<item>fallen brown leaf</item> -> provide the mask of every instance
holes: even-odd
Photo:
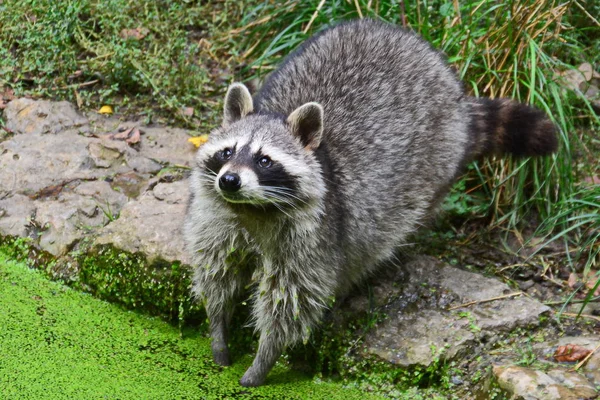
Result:
[[[572,344],[567,345],[558,347],[553,356],[557,362],[574,362],[579,361],[585,358],[591,351],[581,346]]]
[[[131,39],[140,40],[147,36],[149,32],[150,31],[146,28],[140,27],[133,29],[124,29],[120,32],[120,36],[124,39]]]
[[[586,281],[585,286],[590,290],[594,289],[599,279],[599,277],[597,271],[591,270],[590,270],[586,278]],[[594,293],[594,296],[599,296],[600,294],[600,286],[598,287],[597,287]]]
[[[113,140],[127,140],[130,135],[134,128],[135,127],[132,127],[128,129],[125,129],[116,133],[109,134],[109,138]]]
[[[8,88],[0,88],[0,110],[5,109],[8,103],[9,102],[15,98],[13,89]]]
[[[76,103],[79,110],[80,109],[83,107],[83,101],[81,97],[81,96],[78,91],[74,88],[73,91],[76,99]]]
[[[572,272],[573,273],[570,273],[567,283],[569,287],[569,288],[573,288],[576,286],[578,279],[577,274]]]
[[[115,132],[100,136],[102,138],[112,140],[117,140],[124,141],[130,145],[141,142],[141,131],[137,127],[133,126],[129,128],[122,128]]]
[[[204,38],[201,38],[198,42],[199,47],[203,48],[204,49],[209,49],[213,46],[212,45],[209,41]]]
[[[15,98],[14,91],[13,89],[9,88],[5,88],[2,93],[1,96],[4,100],[10,101],[14,99]]]
[[[181,109],[181,115],[185,116],[186,117],[192,117],[194,114],[194,108],[192,107],[185,107]]]
[[[596,185],[600,185],[600,176],[596,175],[593,176],[584,178],[584,182],[589,183]]]
[[[132,132],[130,136],[126,139],[124,140],[131,145],[140,142],[141,138],[141,135],[139,129],[135,128]]]
[[[589,63],[582,63],[578,68],[578,69],[583,75],[586,81],[590,81],[594,75],[594,70],[591,64]]]
[[[81,77],[83,75],[83,71],[81,70],[76,70],[73,74],[68,76],[67,78],[68,80],[72,80]]]
[[[42,198],[57,198],[60,194],[64,188],[64,184],[59,184],[57,185],[53,185],[45,187],[41,189],[36,193],[28,196],[32,199],[35,200]]]

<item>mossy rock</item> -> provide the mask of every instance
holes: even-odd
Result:
[[[170,263],[159,259],[150,264],[142,254],[134,254],[123,252],[110,245],[96,246],[88,253],[79,257],[80,270],[79,275],[79,286],[100,298],[122,304],[129,308],[143,310],[151,314],[164,316],[172,320],[182,321],[194,314],[197,318],[200,314],[200,307],[190,298],[191,270],[179,262]]]

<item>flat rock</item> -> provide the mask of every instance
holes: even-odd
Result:
[[[592,382],[593,382],[596,387],[600,387],[600,352],[596,351],[588,360],[582,369],[585,376]]]
[[[549,361],[553,361],[553,355],[558,347],[562,346],[573,345],[579,346],[591,351],[594,351],[598,345],[600,345],[600,335],[591,335],[589,336],[565,336],[553,341],[541,343],[535,346],[536,353],[541,357]],[[587,379],[595,385],[600,387],[600,351],[596,349],[596,351],[581,368],[580,370]]]
[[[17,193],[32,196],[43,189],[77,180],[93,180],[130,172],[137,172],[147,180],[166,166],[172,165],[189,166],[193,158],[194,149],[187,141],[189,135],[182,129],[159,128],[141,128],[148,131],[135,148],[120,140],[110,140],[108,133],[123,127],[139,125],[134,122],[122,123],[114,119],[93,119],[93,126],[90,133],[87,119],[76,112],[72,105],[63,101],[58,103],[25,99],[11,101],[4,112],[7,126],[16,133],[0,143],[0,199]],[[72,129],[86,125],[85,133],[80,129]],[[31,120],[30,115],[37,115]]]
[[[17,237],[27,237],[29,232],[28,228],[31,218],[35,216],[35,204],[29,197],[17,194],[11,197],[0,199],[0,234],[16,236]]]
[[[189,133],[182,129],[166,127],[157,128],[155,127],[146,127],[142,128],[143,134],[141,144],[139,151],[140,156],[162,163],[168,159],[170,164],[175,165],[190,166],[193,159],[196,148],[187,141],[190,137]]]
[[[508,332],[517,327],[538,325],[539,316],[550,310],[547,306],[526,297],[510,297],[448,310],[451,305],[485,301],[509,294],[513,292],[508,286],[497,280],[449,266],[431,257],[422,256],[407,264],[402,275],[377,281],[372,292],[379,302],[388,302],[382,309],[388,317],[367,335],[364,345],[366,352],[391,363],[406,367],[419,365],[427,367],[438,358],[448,360],[469,352],[481,342],[492,342],[500,332]],[[361,298],[352,300],[354,307],[361,302]]]
[[[598,392],[596,389],[594,384],[583,375],[579,373],[567,370],[566,368],[555,368],[547,371],[547,375],[551,377],[556,383],[570,390],[572,393],[573,398],[582,399],[593,399],[598,397]]]
[[[94,207],[94,202],[90,199],[80,196],[70,194],[55,200],[36,202],[36,212],[35,223],[38,228],[39,236],[39,244],[42,249],[56,256],[65,255],[72,245],[82,236],[82,232],[86,226],[92,226],[100,223],[99,221],[95,223],[90,221],[86,214],[90,214],[90,208]]]
[[[137,201],[129,201],[121,211],[120,217],[99,231],[95,245],[112,244],[117,248],[132,253],[142,252],[146,256],[150,263],[158,259],[170,262],[179,261],[189,265],[190,259],[185,249],[181,230],[185,214],[188,191],[187,180],[170,183],[159,183],[153,190],[145,192]]]
[[[150,182],[145,175],[138,173],[134,171],[130,171],[125,173],[115,175],[111,180],[110,186],[115,190],[121,192],[129,198],[137,198],[142,192],[145,188],[149,186]]]
[[[173,184],[167,183],[159,183],[154,187],[153,192],[154,197],[159,200],[163,201],[169,204],[186,204],[188,199],[188,186],[187,181],[179,181]]]
[[[75,193],[90,199],[94,201],[96,207],[101,209],[104,213],[109,214],[117,215],[120,210],[128,200],[126,195],[118,191],[114,190],[109,182],[99,180],[82,182],[73,189]]]
[[[40,190],[53,186],[61,185],[77,180],[88,180],[101,179],[108,175],[128,170],[123,157],[119,163],[115,158],[115,153],[120,154],[111,147],[103,154],[99,149],[105,148],[100,139],[91,138],[73,133],[39,136],[31,135],[15,135],[0,144],[0,196],[14,194],[36,195]],[[108,161],[101,157],[109,157]]]
[[[538,370],[513,365],[511,366],[493,366],[493,374],[499,386],[507,393],[509,398],[519,400],[565,400],[594,399],[598,397],[598,393],[594,387],[586,378],[579,374],[562,369],[555,369],[551,370],[546,373]]]
[[[194,147],[187,142],[188,134],[185,130],[160,127],[145,127],[134,121],[125,122],[95,114],[86,117],[78,113],[71,103],[18,99],[10,102],[4,111],[7,128],[14,133],[0,141],[0,235],[29,236],[42,249],[58,257],[63,256],[82,238],[100,236],[99,243],[110,243],[124,250],[147,253],[150,259],[187,260],[180,231],[187,199],[187,185],[183,182],[163,183],[159,171],[170,166],[188,166],[192,162]],[[115,133],[122,132],[134,126],[142,132],[139,142],[130,144],[115,137]],[[181,175],[169,175],[170,180],[181,179]]]
[[[80,140],[68,138],[61,136],[48,136],[38,137],[31,135],[16,135],[0,143],[0,197],[15,194],[32,194],[45,187],[57,184],[73,177],[79,172],[86,159],[85,144]],[[83,172],[80,176],[85,177],[87,173]]]
[[[82,128],[85,132],[87,129],[88,120],[79,114],[71,103],[65,101],[55,102],[40,100],[34,100],[26,98],[20,98],[9,102],[4,112],[6,123],[6,127],[13,132],[20,134],[32,134],[36,135],[47,134],[55,134],[70,128]]]
[[[58,257],[66,254],[72,247],[80,239],[107,224],[116,217],[127,200],[126,196],[113,190],[107,182],[101,181],[89,181],[76,186],[72,185],[62,190],[54,196],[34,201],[25,196],[17,195],[8,198],[0,202],[0,208],[7,210],[7,215],[0,216],[0,233],[18,236],[28,236],[36,241],[40,248]]]
[[[445,359],[452,359],[460,355],[471,346],[475,345],[476,336],[474,332],[469,331],[469,321],[454,318],[444,315],[443,311],[427,309],[418,314],[410,313],[387,316],[395,321],[391,323],[385,323],[369,334],[366,341],[367,351],[390,363],[404,367],[423,366],[429,366],[438,355]]]

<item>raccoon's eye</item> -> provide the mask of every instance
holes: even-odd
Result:
[[[269,157],[265,156],[262,156],[258,161],[258,165],[262,168],[268,168],[272,166],[272,161]]]
[[[233,153],[232,149],[230,148],[224,148],[226,149],[222,150],[220,155],[223,160],[229,160],[231,157]]]

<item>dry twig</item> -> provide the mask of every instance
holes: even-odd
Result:
[[[595,316],[586,314],[568,313],[562,313],[559,315],[575,318],[581,317],[595,320],[599,322],[600,322],[600,317]]]
[[[448,311],[473,305],[478,304],[490,302],[503,299],[510,298],[522,295],[525,293],[521,292],[516,292],[509,294],[505,295],[487,299],[481,300],[473,301],[456,306],[451,307],[447,309]]]
[[[574,2],[574,4],[584,12],[586,16],[590,18],[594,23],[600,27],[600,22],[597,20],[590,14],[589,15],[588,11],[576,0]]]
[[[590,353],[573,368],[572,371],[577,371],[581,366],[585,364],[590,357],[600,348],[600,342]]]
[[[306,34],[310,28],[315,19],[322,8],[326,0],[321,0],[312,16],[307,25],[303,31],[304,34]]]
[[[97,83],[101,80],[98,79],[96,79],[94,80],[76,84],[72,84],[59,87],[59,89],[65,90],[64,89],[76,88],[80,88],[96,84]]]

